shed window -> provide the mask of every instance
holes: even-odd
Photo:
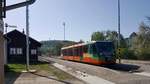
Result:
[[[10,55],[15,55],[16,53],[16,48],[10,48]]]
[[[22,49],[23,48],[16,48],[16,51],[18,55],[19,55],[23,54]]]
[[[32,55],[36,55],[37,54],[37,50],[35,49],[31,49],[31,53]]]
[[[23,54],[22,49],[23,48],[10,48],[10,55],[19,55]]]

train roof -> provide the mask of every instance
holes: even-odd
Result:
[[[90,41],[92,42],[82,43],[73,45],[61,48],[62,50],[65,49],[69,49],[70,48],[82,46],[92,44],[99,42],[113,42],[111,41]]]

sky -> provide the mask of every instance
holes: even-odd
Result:
[[[117,13],[118,15],[117,8],[117,0],[35,0],[37,1],[33,4],[29,6],[29,21],[30,27],[29,25],[30,31],[30,36],[35,39],[39,41],[46,40],[63,40],[64,38],[64,31],[63,22],[67,23],[66,24],[66,31],[65,36],[66,34],[66,40],[78,41],[81,39],[85,41],[89,41],[91,39],[91,35],[93,32],[100,31],[114,30],[117,31],[118,27],[118,18]],[[146,17],[150,15],[150,0],[120,0],[121,4],[121,33],[124,37],[128,37],[132,32],[137,32],[138,30],[139,25],[142,21],[146,21]],[[17,26],[17,30],[21,31],[26,29],[26,21],[25,16],[26,18],[25,11],[25,7],[15,9],[7,12],[6,18],[4,19],[5,23],[7,23],[10,25],[15,25]],[[5,0],[7,1],[7,5],[9,5],[21,2],[26,0]],[[8,28],[8,31],[11,31],[15,28]]]

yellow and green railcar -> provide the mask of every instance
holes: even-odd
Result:
[[[116,63],[115,50],[113,42],[103,41],[98,41],[100,42],[93,41],[95,42],[83,43],[74,45],[66,47],[64,47],[61,49],[61,53],[62,59],[66,60],[70,60],[75,61],[87,63],[98,65],[107,64],[114,64]]]

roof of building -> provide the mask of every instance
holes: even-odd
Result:
[[[4,36],[8,41],[9,39],[9,37],[8,36],[15,33],[16,34],[22,35],[25,39],[26,37],[27,36],[23,33],[15,29],[16,30],[11,31],[6,34],[4,34]],[[41,43],[38,41],[30,37],[29,36],[29,40],[30,40],[38,44],[38,46],[41,46]]]

